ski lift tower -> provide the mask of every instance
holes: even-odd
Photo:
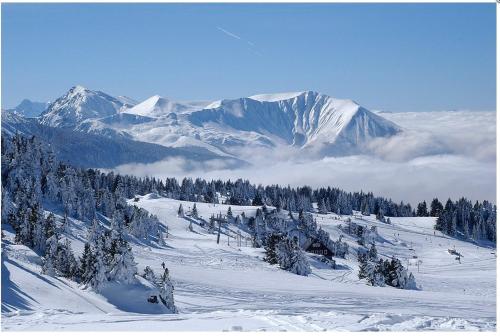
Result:
[[[214,218],[215,223],[219,224],[218,225],[217,243],[218,245],[220,242],[221,226],[223,223],[227,223],[227,222],[226,218],[225,218],[219,214],[218,216]]]

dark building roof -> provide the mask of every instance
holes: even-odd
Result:
[[[333,252],[326,246],[322,243],[316,240],[312,241],[307,242],[304,247],[305,251],[316,254],[321,255],[323,255],[330,258],[333,256]]]

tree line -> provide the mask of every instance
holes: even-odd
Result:
[[[471,239],[476,241],[485,240],[496,242],[496,206],[490,202],[486,201],[481,202],[477,201],[475,203],[463,197],[454,202],[449,198],[444,205],[436,198],[432,199],[429,210],[425,201],[418,204],[415,216],[425,217],[429,216],[433,217],[437,217],[435,227],[435,229],[451,236],[466,239]]]

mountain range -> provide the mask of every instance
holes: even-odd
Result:
[[[373,139],[390,137],[404,131],[401,127],[361,106],[353,100],[338,99],[313,91],[255,95],[248,97],[207,102],[178,102],[156,95],[140,102],[124,96],[114,97],[103,92],[76,86],[51,103],[36,118],[26,118],[34,115],[28,109],[17,108],[3,111],[2,130],[4,134],[11,134],[16,131],[44,136],[45,141],[54,141],[54,134],[63,134],[79,139],[70,150],[88,151],[101,151],[102,155],[88,153],[87,157],[107,157],[101,165],[95,158],[88,163],[93,166],[108,167],[129,162],[153,162],[173,156],[202,160],[213,158],[224,160],[232,165],[246,164],[249,160],[248,151],[293,148],[303,155],[309,157],[337,156],[368,153],[367,144]],[[112,152],[121,147],[125,152],[134,151],[135,155],[122,155]],[[76,162],[71,158],[71,153],[67,153],[67,157],[72,163],[85,165],[85,160]],[[107,146],[87,146],[89,142],[107,144]],[[63,147],[65,140],[59,136],[61,143],[52,146]]]
[[[6,110],[9,112],[18,114],[28,118],[32,118],[37,117],[43,112],[45,111],[50,103],[35,102],[28,99],[24,99],[20,104],[13,108]]]

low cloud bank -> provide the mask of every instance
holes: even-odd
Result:
[[[404,162],[393,162],[367,156],[355,156],[335,158],[327,158],[309,163],[299,163],[288,161],[242,169],[206,169],[201,166],[195,168],[192,164],[180,159],[172,159],[152,164],[135,164],[120,166],[116,170],[121,173],[143,176],[172,177],[182,178],[186,176],[210,179],[229,179],[234,180],[238,178],[248,179],[253,183],[289,185],[293,186],[310,185],[314,187],[325,186],[335,186],[350,191],[372,191],[378,195],[390,197],[394,200],[415,203],[424,199],[428,200],[436,196],[442,199],[464,196],[474,199],[495,200],[496,168],[494,163],[485,163],[455,155],[437,155],[423,157]],[[213,161],[215,166],[221,163]],[[195,169],[186,170],[187,166]]]
[[[442,153],[461,155],[479,160],[479,161],[496,162],[496,111],[479,112],[459,111],[451,111],[449,112],[415,112],[393,113],[381,113],[380,115],[392,121],[405,128],[405,132],[399,137],[395,137],[388,140],[390,146],[403,157],[407,159],[429,154]]]
[[[254,183],[289,185],[293,186],[310,185],[314,187],[325,186],[339,187],[348,191],[372,191],[378,195],[389,197],[396,201],[402,200],[414,204],[424,199],[430,201],[434,196],[444,200],[450,197],[454,199],[463,196],[476,200],[486,199],[496,203],[496,128],[495,112],[409,112],[405,113],[381,113],[384,117],[393,121],[405,128],[405,132],[389,139],[377,139],[370,144],[369,148],[373,155],[362,155],[343,157],[332,157],[310,161],[293,148],[278,148],[274,150],[258,151],[251,149],[242,149],[241,153],[252,166],[238,169],[227,169],[224,160],[210,160],[200,163],[176,158],[150,164],[129,164],[117,167],[116,172],[141,176],[172,177],[182,178],[186,176],[210,179],[248,179]]]

